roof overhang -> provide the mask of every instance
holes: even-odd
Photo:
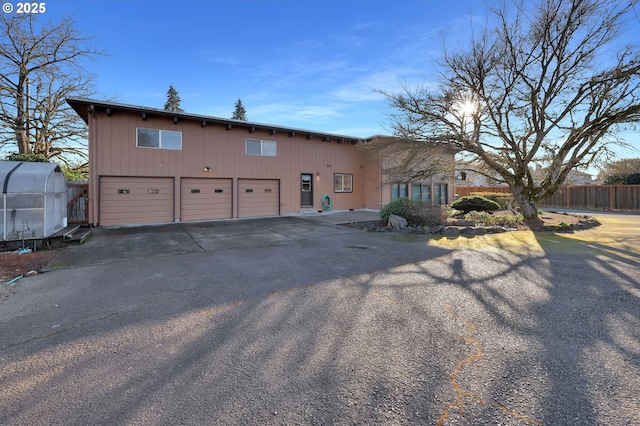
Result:
[[[308,130],[240,120],[228,119],[219,117],[186,113],[119,103],[78,97],[69,97],[65,100],[88,125],[90,116],[96,112],[103,112],[110,116],[119,112],[123,112],[140,114],[143,119],[151,117],[166,117],[172,119],[174,123],[181,121],[196,121],[203,127],[212,124],[225,126],[227,130],[234,128],[245,128],[249,134],[261,129],[272,134],[285,134],[291,137],[298,135],[303,136],[307,139],[316,139],[326,142],[348,143],[352,145],[360,143],[363,139],[351,136]]]

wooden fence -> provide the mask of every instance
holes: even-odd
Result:
[[[608,210],[631,211],[640,211],[640,185],[586,185],[584,186],[572,186],[562,187],[552,196],[539,203],[539,207],[548,207],[565,208],[585,210]],[[461,197],[477,192],[494,192],[511,193],[510,189],[505,186],[459,186],[455,188],[456,194]]]
[[[67,182],[67,222],[70,224],[77,224],[88,223],[88,183],[82,182]]]

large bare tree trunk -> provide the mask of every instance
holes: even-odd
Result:
[[[22,154],[25,153],[29,153],[31,152],[30,147],[29,140],[25,129],[20,129],[15,132],[18,149],[18,153]]]
[[[512,192],[516,203],[520,208],[522,214],[526,220],[529,220],[537,218],[538,211],[537,206],[534,200],[530,197],[525,194],[524,187],[516,184],[517,185],[511,185]]]

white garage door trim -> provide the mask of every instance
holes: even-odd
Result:
[[[226,178],[181,178],[181,221],[204,220],[232,218],[232,179]]]
[[[99,223],[102,226],[174,222],[174,178],[144,177],[126,177],[100,176]]]
[[[280,215],[280,181],[277,179],[254,179],[238,178],[238,217],[252,217],[275,216]]]

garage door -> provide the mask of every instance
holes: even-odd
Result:
[[[279,215],[279,180],[249,179],[238,179],[238,217],[249,217],[270,216]]]
[[[174,195],[173,178],[116,177],[100,177],[100,207],[99,224],[103,226],[113,225],[136,224],[174,222]]]
[[[181,181],[181,221],[215,219],[228,218],[232,218],[232,183],[231,179],[213,179],[183,178]]]

